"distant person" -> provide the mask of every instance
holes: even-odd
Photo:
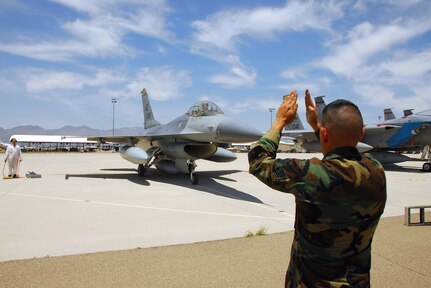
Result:
[[[425,145],[423,148],[420,159],[423,160],[425,160],[430,161],[431,157],[430,152],[430,147],[429,145]]]
[[[281,132],[284,126],[293,122],[298,106],[296,102],[299,95],[294,91],[284,98],[272,127],[249,153],[249,172],[271,188],[293,194],[296,200],[295,232],[291,250],[290,263],[286,274],[285,287],[370,287],[371,245],[373,236],[385,206],[386,198],[386,187],[385,174],[381,164],[369,155],[362,156],[355,147],[363,136],[363,119],[357,106],[349,101],[337,100],[327,105],[322,114],[322,124],[317,119],[317,110],[307,89],[305,101],[307,122],[311,125],[320,141],[324,159],[313,158],[305,160],[297,159],[275,159]]]
[[[6,150],[6,155],[5,162],[9,161],[8,162],[9,172],[9,177],[17,178],[19,173],[18,169],[18,165],[22,160],[22,154],[21,149],[19,145],[17,145],[17,141],[14,137],[10,140],[11,144],[10,146],[9,144]]]

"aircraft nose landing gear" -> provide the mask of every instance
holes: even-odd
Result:
[[[193,185],[197,185],[199,181],[199,179],[198,175],[194,172],[190,173],[190,178],[191,182]]]
[[[138,176],[140,177],[144,177],[145,174],[148,168],[146,168],[143,164],[139,164],[138,167]]]
[[[188,169],[190,177],[191,182],[193,185],[197,185],[199,181],[199,178],[195,171],[196,166],[197,167],[196,163],[192,160],[188,161]]]

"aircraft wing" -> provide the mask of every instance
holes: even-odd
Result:
[[[129,144],[132,142],[144,141],[149,142],[165,138],[186,138],[194,134],[200,134],[200,131],[195,133],[165,133],[167,134],[160,133],[156,133],[152,135],[130,135],[114,136],[110,135],[104,136],[86,136],[87,140],[92,141],[96,141],[102,143],[108,143]]]
[[[312,141],[316,141],[318,140],[316,136],[314,131],[306,130],[292,130],[290,131],[284,131],[282,132],[282,136],[287,136],[293,138],[297,140]]]
[[[137,141],[144,140],[151,141],[151,138],[146,136],[114,136],[110,135],[112,136],[91,136],[87,137],[88,142],[89,141],[96,141],[102,143],[116,143],[120,144],[125,143],[130,143],[132,139],[133,140],[139,140]]]

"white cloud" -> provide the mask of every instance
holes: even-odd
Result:
[[[431,21],[422,19],[407,21],[403,21],[399,20],[388,25],[378,26],[374,26],[368,22],[361,23],[353,28],[345,37],[346,43],[335,46],[330,54],[322,59],[317,65],[324,67],[332,71],[333,73],[343,75],[347,77],[352,77],[361,66],[366,64],[373,56],[387,51],[397,46],[406,42],[411,39],[428,31],[431,29]]]
[[[309,64],[305,64],[298,67],[292,67],[281,72],[281,77],[285,79],[287,82],[277,86],[277,88],[283,90],[285,94],[293,90],[297,90],[300,95],[308,88],[312,94],[317,93],[319,94],[326,90],[326,88],[333,84],[333,80],[328,76],[320,76],[313,75],[314,66]]]
[[[331,23],[343,15],[343,1],[288,1],[283,7],[260,7],[252,9],[236,10],[223,11],[210,16],[205,20],[193,21],[192,26],[196,30],[194,34],[194,48],[200,50],[212,49],[216,48],[218,49],[234,51],[237,45],[245,40],[244,36],[259,39],[265,39],[272,38],[278,33],[289,31],[303,31],[309,29],[331,30]]]
[[[232,88],[249,87],[254,85],[257,73],[253,67],[247,67],[241,63],[237,57],[233,56],[230,57],[237,60],[229,62],[231,66],[228,73],[223,73],[214,75],[210,77],[210,82],[221,85],[228,88]]]
[[[158,53],[162,54],[166,54],[167,53],[167,49],[163,46],[162,45],[158,45],[157,48]]]
[[[409,6],[414,5],[418,3],[422,2],[422,0],[401,0],[403,1],[397,0],[375,0],[372,2],[383,4],[383,3],[386,4],[398,6]]]
[[[431,49],[430,49],[417,53],[400,53],[396,58],[391,61],[384,61],[379,65],[381,70],[386,71],[390,73],[400,81],[407,78],[412,79],[417,79],[422,76],[430,72],[431,72]]]
[[[389,59],[377,63],[373,65],[369,65],[357,71],[354,78],[354,89],[362,98],[367,103],[372,106],[381,107],[392,107],[401,109],[405,108],[406,104],[405,99],[408,99],[408,104],[420,108],[429,106],[429,94],[426,94],[431,91],[431,49],[418,52],[413,51],[407,52],[401,52]]]
[[[91,87],[103,88],[104,87],[111,87],[114,85],[125,83],[127,78],[120,74],[109,70],[101,69],[94,71],[90,74],[83,74],[74,72],[37,69],[27,69],[20,71],[20,77],[25,86],[26,92],[37,95],[38,94],[47,95],[43,98],[55,98],[56,93],[60,91],[75,93],[76,91]]]
[[[191,86],[192,84],[192,79],[189,72],[184,70],[175,70],[171,67],[167,66],[166,67],[150,68],[143,68],[138,71],[136,79],[127,85],[132,94],[137,92],[135,91],[141,91],[144,87],[148,90],[150,97],[156,100],[161,101],[178,98],[184,95],[182,90]]]
[[[178,98],[184,95],[182,90],[192,85],[192,79],[188,71],[182,70],[177,70],[171,67],[167,67],[144,68],[137,70],[133,75],[127,74],[123,71],[99,69],[85,73],[79,73],[67,71],[60,71],[30,68],[17,70],[13,74],[19,76],[12,76],[15,80],[14,84],[23,86],[26,94],[33,98],[45,101],[54,101],[58,103],[80,107],[87,106],[94,106],[103,99],[108,99],[112,97],[120,97],[123,99],[135,99],[142,89],[145,88],[149,91],[151,98],[161,101]]]
[[[247,39],[275,39],[278,34],[291,31],[302,31],[312,29],[316,30],[330,31],[332,22],[343,16],[344,1],[289,1],[281,7],[259,7],[252,9],[234,9],[222,11],[209,16],[204,20],[193,21],[190,25],[195,29],[190,46],[192,52],[222,63],[229,67],[229,71],[211,76],[209,81],[230,88],[248,87],[254,85],[257,73],[254,67],[244,65],[240,59],[238,49],[239,44],[246,44]]]
[[[369,22],[360,23],[343,33],[336,34],[325,44],[329,51],[320,59],[316,59],[296,67],[291,67],[281,72],[281,77],[287,81],[277,87],[286,91],[293,89],[301,90],[308,88],[316,93],[325,93],[326,88],[331,91],[334,83],[345,89],[351,88],[354,94],[346,96],[352,98],[359,96],[363,104],[381,109],[385,107],[393,107],[398,109],[413,108],[419,110],[424,107],[429,107],[429,94],[431,90],[431,47],[419,49],[411,47],[419,47],[412,41],[431,31],[431,21],[425,11],[430,8],[422,7],[421,11],[407,13],[387,23],[376,24]],[[415,5],[414,1],[409,4]],[[365,4],[359,1],[360,5]]]
[[[135,51],[123,42],[123,37],[129,33],[135,33],[168,41],[173,41],[173,35],[169,30],[164,17],[169,10],[165,2],[153,0],[143,1],[110,1],[53,0],[53,2],[64,5],[81,13],[83,17],[62,24],[61,28],[69,34],[58,40],[34,38],[24,42],[8,43],[0,44],[0,51],[46,61],[66,61],[78,57],[100,57],[133,55]]]
[[[47,72],[37,73],[41,71],[34,70],[28,73],[25,85],[27,92],[31,93],[35,93],[46,92],[52,90],[82,90],[82,89],[87,81],[88,83],[88,79],[80,74],[68,72]]]

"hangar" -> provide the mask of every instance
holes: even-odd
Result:
[[[71,151],[94,151],[99,148],[106,150],[112,149],[112,145],[105,145],[107,144],[100,145],[95,141],[88,141],[87,138],[78,137],[70,136],[46,135],[12,135],[9,140],[13,138],[17,139],[18,143],[23,149],[25,151],[64,151],[62,152]]]

